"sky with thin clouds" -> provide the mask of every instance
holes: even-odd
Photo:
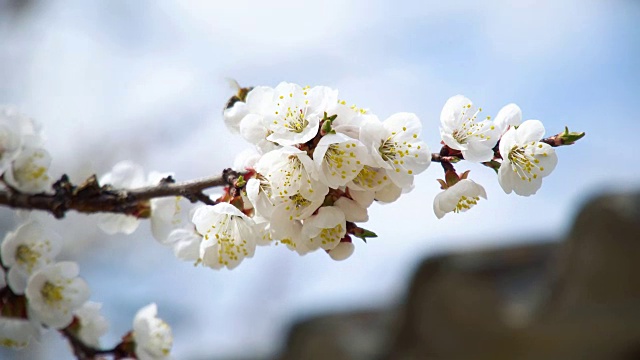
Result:
[[[528,198],[504,194],[491,169],[460,163],[458,170],[472,169],[470,177],[485,186],[489,198],[467,213],[436,219],[431,207],[442,172],[436,163],[415,180],[415,189],[393,204],[371,206],[368,227],[380,236],[367,244],[357,243],[354,256],[338,264],[320,252],[301,257],[281,247],[261,248],[234,271],[216,271],[183,263],[152,239],[145,223],[130,237],[107,237],[95,229],[95,218],[73,214],[65,223],[49,221],[67,240],[65,258],[80,261],[81,273],[92,287],[92,300],[101,302],[112,327],[103,344],[110,345],[129,329],[135,310],[155,300],[160,313],[174,328],[176,359],[270,354],[283,345],[283,336],[292,320],[324,312],[394,304],[404,293],[412,271],[421,259],[430,254],[558,238],[567,231],[579,206],[597,193],[639,188],[640,178],[635,149],[640,128],[635,108],[640,87],[639,3],[632,1],[381,1],[341,1],[305,2],[289,0],[259,1],[113,1],[56,0],[35,2],[21,19],[0,14],[0,103],[15,105],[43,124],[56,175],[67,171],[76,182],[93,173],[106,173],[119,160],[130,159],[150,170],[173,171],[179,181],[214,174],[231,165],[235,154],[250,146],[224,128],[220,110],[232,92],[225,78],[234,78],[244,85],[276,85],[281,81],[338,88],[342,99],[371,110],[382,118],[401,111],[415,112],[423,121],[423,137],[435,152],[439,146],[439,113],[448,97],[462,93],[483,108],[483,114],[494,116],[502,106],[515,101],[522,109],[524,119],[542,119],[550,136],[566,126],[588,133],[576,146],[558,149],[559,165],[536,195]],[[52,332],[28,355],[43,356],[45,347],[69,356],[66,345]]]

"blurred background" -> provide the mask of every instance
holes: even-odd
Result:
[[[448,252],[516,244],[535,239],[559,239],[567,232],[579,206],[596,193],[640,187],[637,148],[640,126],[635,109],[640,91],[640,3],[636,1],[415,1],[329,0],[321,2],[290,1],[66,0],[0,0],[0,104],[12,104],[42,124],[53,159],[52,175],[68,173],[75,182],[109,171],[116,162],[127,159],[143,165],[147,171],[173,171],[179,181],[215,174],[232,165],[235,154],[251,146],[225,129],[221,114],[226,101],[234,92],[224,78],[234,78],[242,85],[276,85],[281,81],[338,88],[342,99],[373,111],[382,118],[399,111],[416,112],[424,124],[423,138],[435,152],[439,149],[439,113],[448,97],[462,93],[483,108],[484,114],[494,116],[502,106],[515,101],[523,110],[524,119],[541,119],[550,136],[565,128],[588,133],[576,146],[558,149],[559,164],[535,197],[505,196],[492,170],[481,166],[458,165],[486,188],[489,198],[466,214],[450,214],[438,221],[432,211],[432,200],[440,190],[435,179],[443,175],[437,163],[415,179],[415,189],[393,204],[372,206],[366,227],[376,232],[379,238],[356,244],[356,253],[346,262],[334,262],[321,251],[301,257],[281,247],[258,248],[255,256],[233,271],[216,271],[176,260],[170,250],[154,242],[146,222],[131,236],[105,236],[96,227],[96,218],[74,214],[61,222],[47,220],[65,237],[65,251],[59,258],[77,261],[92,290],[91,300],[101,302],[111,327],[102,344],[110,346],[129,330],[136,310],[152,301],[158,303],[159,315],[173,327],[175,359],[273,357],[284,345],[286,333],[294,321],[330,311],[379,308],[395,304],[405,295],[411,275],[424,257]],[[23,352],[0,351],[2,359],[72,358],[65,342],[53,331]],[[7,232],[17,224],[12,211],[1,210],[0,230]]]

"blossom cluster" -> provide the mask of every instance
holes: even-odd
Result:
[[[79,266],[73,261],[60,261],[56,259],[62,249],[63,239],[28,213],[23,216],[24,220],[15,230],[7,233],[0,244],[0,345],[13,348],[22,348],[28,345],[31,339],[38,339],[46,329],[66,331],[85,347],[97,349],[100,345],[100,338],[108,329],[108,321],[100,314],[101,304],[89,301],[90,293],[89,286],[79,275]],[[30,119],[9,108],[1,108],[0,113],[0,170],[3,187],[12,192],[31,194],[43,193],[52,183],[48,171],[51,159],[47,151],[41,147],[44,141],[38,126]],[[130,343],[135,345],[131,354],[140,359],[164,359],[168,356],[172,340],[170,327],[155,316],[155,304],[140,309],[134,320]]]
[[[152,199],[150,203],[152,232],[161,243],[171,246],[177,257],[214,268],[234,268],[245,258],[253,256],[257,245],[282,244],[302,255],[322,248],[335,260],[345,259],[353,253],[352,236],[363,238],[376,236],[355,224],[368,221],[367,208],[375,201],[390,203],[412,189],[414,176],[424,171],[431,163],[431,154],[426,144],[420,140],[421,122],[414,113],[397,113],[382,121],[370,111],[352,106],[338,99],[337,91],[321,86],[310,88],[282,82],[277,88],[258,87],[249,92],[245,101],[238,101],[225,111],[224,118],[231,131],[239,133],[256,147],[253,152],[240,154],[236,161],[236,167],[245,173],[239,187],[226,189],[214,205],[194,205],[182,197]],[[134,164],[123,161],[102,178],[101,182],[123,187],[158,183],[159,175],[145,182],[143,170]],[[139,221],[131,215],[102,215],[101,227],[108,232],[132,232]]]
[[[223,266],[234,267],[245,257],[251,255],[256,244],[274,242],[283,244],[302,255],[323,248],[333,259],[340,260],[350,256],[353,251],[352,237],[364,237],[375,235],[355,224],[368,221],[368,207],[375,201],[389,203],[412,189],[414,176],[424,171],[431,164],[431,154],[428,147],[420,138],[422,124],[414,113],[398,113],[382,120],[369,110],[347,105],[346,101],[338,99],[338,91],[323,86],[305,87],[289,83],[282,83],[274,88],[264,87],[253,88],[243,101],[238,101],[223,112],[225,121],[232,132],[238,133],[246,140],[256,146],[254,156],[245,156],[241,167],[248,170],[246,191],[241,194],[242,208],[221,204],[197,211],[194,217],[196,228],[204,235],[206,247],[211,249],[212,254],[203,258],[205,264],[215,267]]]
[[[348,257],[354,252],[353,237],[364,238],[376,235],[358,224],[368,221],[368,208],[373,202],[390,203],[412,190],[414,177],[430,165],[432,156],[427,145],[420,138],[422,126],[416,114],[401,112],[382,120],[369,110],[347,105],[333,89],[324,86],[304,87],[290,83],[282,83],[273,88],[263,86],[244,92],[246,96],[231,103],[224,111],[224,119],[228,128],[253,144],[254,148],[237,155],[235,169],[245,172],[235,186],[227,187],[214,205],[194,205],[180,196],[150,200],[152,233],[162,243],[171,247],[179,258],[214,268],[235,268],[245,258],[253,256],[258,245],[281,244],[302,255],[321,248],[337,261]],[[466,97],[458,95],[449,99],[442,110],[440,131],[443,147],[440,160],[445,170],[445,180],[439,180],[443,191],[434,198],[433,209],[439,219],[449,212],[465,212],[487,196],[485,188],[468,178],[469,171],[457,175],[452,163],[463,159],[492,167],[498,174],[499,182],[505,192],[528,196],[540,189],[542,179],[552,171],[558,161],[554,149],[542,140],[544,128],[539,120],[522,121],[521,109],[516,105],[510,104],[501,109],[495,119],[478,117],[481,111]],[[166,174],[152,173],[146,180],[142,168],[129,162],[121,162],[100,181],[124,188],[156,184]],[[102,214],[101,227],[108,232],[132,232],[140,221],[134,215]]]
[[[481,119],[479,115],[482,109],[474,106],[472,101],[461,95],[450,97],[441,113],[441,124],[440,131],[443,144],[454,155],[471,162],[482,163],[497,170],[499,184],[507,194],[514,192],[519,195],[526,196],[535,194],[542,184],[542,179],[552,172],[558,161],[555,151],[549,144],[541,141],[546,130],[539,120],[527,120],[523,122],[521,109],[515,104],[509,104],[500,110],[493,121],[490,116]],[[439,180],[443,191],[434,198],[434,211],[439,219],[449,212],[463,212],[476,205],[479,200],[487,197],[485,190],[482,186],[467,178],[468,172],[458,175],[452,167],[445,172],[445,180]]]
[[[86,346],[96,348],[100,347],[100,337],[108,331],[108,321],[100,314],[101,304],[89,301],[90,291],[88,285],[79,275],[79,266],[73,261],[55,261],[62,247],[62,239],[35,219],[30,219],[5,236],[1,244],[0,289],[3,295],[0,300],[0,344],[7,347],[20,348],[27,346],[31,339],[39,339],[45,329],[68,330]],[[135,345],[134,352],[139,359],[166,359],[172,344],[171,330],[165,322],[157,318],[155,303],[140,310],[134,319],[131,340]]]
[[[31,337],[36,337],[45,328],[62,329],[70,326],[76,316],[81,323],[93,325],[80,326],[78,335],[88,344],[97,344],[99,338],[107,329],[106,322],[95,309],[99,309],[99,305],[88,301],[89,297],[89,286],[79,275],[79,268],[76,263],[68,261],[57,262],[56,258],[63,245],[58,235],[46,229],[36,220],[29,220],[7,234],[1,244],[2,269],[8,272],[1,277],[3,288],[7,287],[13,295],[26,297],[26,303],[21,306],[8,302],[3,303],[3,311],[0,321],[7,325],[0,328],[0,342],[7,346],[22,347],[27,345]]]

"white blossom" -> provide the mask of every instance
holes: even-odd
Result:
[[[69,325],[73,318],[73,312],[89,299],[89,289],[86,283],[82,279],[77,277],[79,273],[79,269],[77,264],[73,262],[60,262],[55,264],[44,267],[38,270],[30,277],[25,293],[29,303],[29,315],[43,324],[56,329],[60,329]]]
[[[180,196],[174,196],[155,199],[151,200],[151,215],[150,220],[152,236],[161,243],[165,244],[170,233],[176,229],[193,227],[190,220],[192,213],[190,213],[194,206],[190,201]]]
[[[369,164],[370,162],[366,147],[358,140],[348,137],[342,133],[324,135],[315,148],[313,155],[314,162],[318,171],[318,177],[320,181],[332,188],[336,188],[345,185],[356,177],[364,167],[365,163]]]
[[[480,185],[469,179],[462,179],[452,186],[435,196],[433,207],[435,213],[438,218],[442,218],[447,212],[464,212],[468,210],[472,207],[477,204],[481,197],[485,199],[487,198],[485,189]]]
[[[441,114],[441,126],[440,130],[442,139],[446,145],[453,149],[460,150],[465,160],[473,162],[481,162],[490,161],[493,157],[493,148],[497,142],[501,133],[499,129],[487,118],[478,122],[478,115],[481,109],[477,109],[469,99],[461,95],[457,95],[450,98],[443,107]]]
[[[100,311],[102,307],[102,304],[89,301],[83,304],[80,308],[75,311],[75,316],[77,317],[80,326],[78,332],[78,337],[87,345],[96,347],[100,347],[100,337],[107,333],[109,325],[106,319],[101,315]]]
[[[151,215],[150,220],[152,236],[162,244],[171,247],[174,254],[178,259],[189,261],[197,261],[199,258],[199,250],[202,237],[196,230],[194,225],[191,220],[198,206],[192,203],[182,196],[176,196],[174,197],[166,197],[151,200]],[[164,178],[173,174],[165,173],[150,172],[148,184],[156,184]]]
[[[37,270],[52,263],[61,249],[61,240],[57,234],[49,230],[45,230],[41,224],[35,221],[29,221],[19,226],[15,231],[7,233],[1,246],[1,255],[4,266],[9,268],[7,276],[8,283],[13,292],[17,294],[23,294],[27,284],[27,278]]]
[[[270,113],[265,117],[266,123],[271,133],[266,139],[281,145],[294,145],[304,143],[312,139],[318,134],[319,124],[322,119],[326,110],[337,102],[337,91],[321,86],[310,88],[303,88],[296,84],[288,83],[281,83],[274,89],[272,101],[275,105]]]
[[[328,187],[317,180],[316,170],[312,159],[303,151],[296,148],[287,146],[270,152],[262,156],[256,165],[256,170],[266,178],[271,185],[271,190],[274,196],[286,197],[293,196],[299,193],[306,197],[311,197],[312,195],[320,193],[324,196],[328,191]]]
[[[16,349],[20,349],[26,347],[32,338],[39,339],[41,328],[33,322],[27,319],[15,318],[0,316],[0,346],[2,346]]]
[[[245,257],[252,257],[258,240],[253,228],[256,223],[231,204],[225,203],[220,203],[213,206],[206,206],[198,208],[195,212],[192,220],[197,230],[203,237],[200,249],[200,256],[204,265],[217,269],[224,267],[231,269],[236,268]]]
[[[146,185],[144,171],[142,167],[130,161],[121,161],[115,165],[111,171],[101,177],[99,181],[101,185],[109,184],[116,188],[132,189]],[[137,217],[129,215],[104,213],[98,215],[98,227],[108,234],[114,234],[118,233],[131,234],[138,228],[140,221]]]
[[[291,196],[282,196],[273,198],[278,203],[273,210],[272,217],[272,226],[276,227],[277,218],[281,218],[280,213],[284,214],[283,216],[290,220],[303,220],[309,217],[317,209],[323,204],[327,191],[318,192],[320,191],[304,195],[301,192]],[[322,188],[326,190],[326,186]]]
[[[302,230],[303,234],[308,238],[307,247],[312,250],[322,248],[325,250],[331,250],[337,246],[346,233],[346,225],[345,214],[339,208],[332,206],[318,208],[317,213],[309,217],[304,223]]]
[[[32,120],[21,114],[15,108],[4,107],[0,107],[0,174],[4,173],[10,166],[12,161],[16,158],[22,149],[23,145],[37,147],[41,142],[41,138],[39,132],[39,128]]]
[[[263,176],[261,174],[257,174],[257,176],[248,180],[245,188],[247,197],[254,209],[254,214],[253,218],[256,223],[268,222],[272,215],[274,209],[276,205],[271,187],[271,183]]]
[[[503,161],[499,169],[498,178],[500,185],[507,194],[513,191],[518,195],[527,196],[535,194],[542,184],[542,178],[547,176],[555,169],[558,160],[554,149],[548,144],[539,141],[544,135],[545,130],[543,124],[537,120],[526,120],[518,128],[512,127],[502,136],[499,147]]]
[[[409,188],[413,181],[413,176],[422,172],[430,165],[431,155],[427,145],[419,139],[422,125],[416,115],[411,113],[397,113],[386,119],[383,123],[367,122],[361,130],[361,140],[369,150],[375,163],[379,167],[386,169],[388,175],[395,184],[402,188]]]
[[[33,194],[42,192],[48,188],[52,182],[48,172],[51,162],[51,158],[48,152],[44,148],[26,147],[17,156],[4,174],[4,180],[12,187],[24,193]]]
[[[259,86],[250,91],[246,98],[246,104],[243,108],[244,115],[237,125],[237,130],[245,140],[255,145],[259,152],[264,153],[277,149],[277,145],[266,139],[271,133],[268,127],[266,115],[273,113],[274,100],[274,89],[263,86]]]
[[[133,336],[135,344],[135,351],[136,357],[140,360],[157,360],[168,359],[173,343],[173,338],[170,326],[164,321],[157,317],[157,307],[155,303],[152,303],[139,310],[135,316],[133,322]]]

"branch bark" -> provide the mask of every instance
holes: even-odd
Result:
[[[38,210],[48,211],[57,218],[62,218],[70,210],[82,213],[94,213],[107,212],[124,214],[144,218],[150,215],[149,199],[173,196],[182,196],[193,202],[200,201],[210,205],[216,203],[202,192],[210,188],[225,186],[235,186],[235,182],[243,174],[226,168],[221,175],[176,183],[171,177],[162,180],[158,185],[129,189],[116,189],[108,185],[100,186],[94,174],[82,184],[75,187],[64,174],[53,186],[54,194],[27,194],[11,189],[0,191],[0,206],[4,205],[15,209]]]

